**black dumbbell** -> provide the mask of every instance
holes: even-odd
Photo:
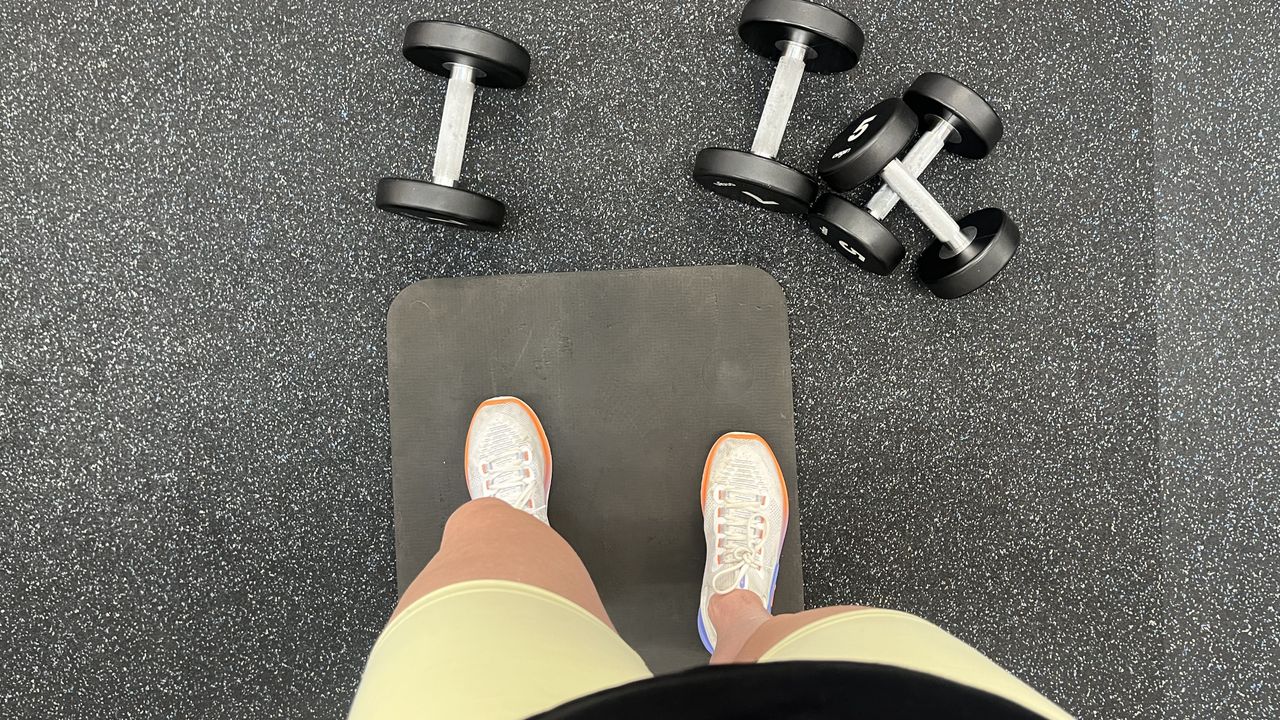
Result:
[[[863,49],[864,35],[858,25],[835,10],[803,0],[751,0],[744,9],[739,23],[739,34],[745,43],[758,54],[777,60],[778,64],[750,152],[724,148],[705,148],[695,158],[693,177],[700,184],[713,192],[735,200],[778,212],[806,213],[817,194],[817,184],[810,176],[776,159],[804,72],[831,73],[847,71],[856,65]]]
[[[999,140],[1004,129],[988,103],[968,87],[947,76],[932,73],[919,77],[902,99],[886,99],[862,115],[836,137],[819,163],[818,173],[837,191],[848,191],[879,175],[886,183],[864,209],[841,197],[827,193],[816,202],[808,220],[812,228],[850,259],[872,271],[887,275],[902,259],[904,248],[880,222],[901,198],[939,239],[927,248],[918,265],[919,278],[939,297],[956,298],[978,289],[996,276],[1014,256],[1021,239],[1019,228],[1002,209],[984,209],[955,221],[915,178],[945,146],[966,157],[984,157]],[[918,116],[932,125],[902,162],[896,158],[908,146],[918,127]]]
[[[377,185],[375,205],[380,209],[420,220],[471,229],[496,231],[503,225],[506,207],[497,199],[455,186],[460,176],[469,126],[475,87],[519,88],[527,82],[531,56],[519,44],[498,34],[476,27],[446,21],[418,21],[408,25],[403,42],[403,57],[424,70],[448,78],[447,87],[431,181],[394,177],[382,178]]]

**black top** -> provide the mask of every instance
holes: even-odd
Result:
[[[931,675],[883,665],[843,662],[784,662],[706,667],[632,683],[582,698],[537,716],[535,720],[584,720],[588,718],[630,719],[677,718],[754,720],[852,718],[862,720],[916,718],[966,718],[989,720],[1044,720],[1040,715],[998,696]]]

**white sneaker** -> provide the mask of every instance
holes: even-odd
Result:
[[[759,596],[766,610],[771,610],[781,551],[789,515],[789,503],[783,475],[771,448],[763,438],[750,433],[730,433],[721,437],[712,448],[705,464],[701,493],[707,551],[698,618],[699,635],[708,651],[714,652],[717,634],[706,610],[712,594],[725,594],[737,589],[749,590]]]
[[[547,504],[551,480],[552,460],[547,436],[536,414],[526,403],[516,397],[497,397],[482,402],[474,413],[467,435],[465,454],[465,472],[471,499],[495,497],[547,523]]]

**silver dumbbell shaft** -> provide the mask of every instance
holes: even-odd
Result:
[[[460,177],[467,139],[475,89],[474,79],[475,71],[472,67],[460,64],[452,64],[443,109],[433,169],[433,183],[453,187]]]
[[[914,177],[918,177],[940,153],[955,130],[954,126],[946,120],[939,118],[931,129],[922,136],[901,161],[904,168]],[[902,198],[886,183],[880,187],[867,204],[866,209],[876,220],[884,220]]]
[[[937,238],[951,249],[952,253],[959,252],[970,244],[971,238],[962,231],[958,224],[904,165],[901,161],[894,159],[881,172],[882,179],[915,213]]]
[[[791,114],[801,81],[806,69],[806,60],[809,48],[801,43],[788,42],[779,60],[751,149],[753,154],[769,158],[776,158]]]

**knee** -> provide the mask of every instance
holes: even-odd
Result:
[[[755,662],[767,652],[788,637],[807,626],[838,615],[853,613],[870,609],[859,606],[835,606],[772,617],[758,627],[746,642],[737,657],[737,662]]]
[[[735,590],[724,594],[714,594],[709,598],[707,609],[712,622],[718,627],[726,626],[738,619],[759,617],[763,618],[767,617],[767,613],[759,597],[749,590]]]
[[[444,530],[446,535],[459,532],[464,532],[473,527],[480,525],[487,525],[508,520],[513,513],[520,514],[504,502],[495,498],[482,498],[465,503],[452,513],[446,522]]]

